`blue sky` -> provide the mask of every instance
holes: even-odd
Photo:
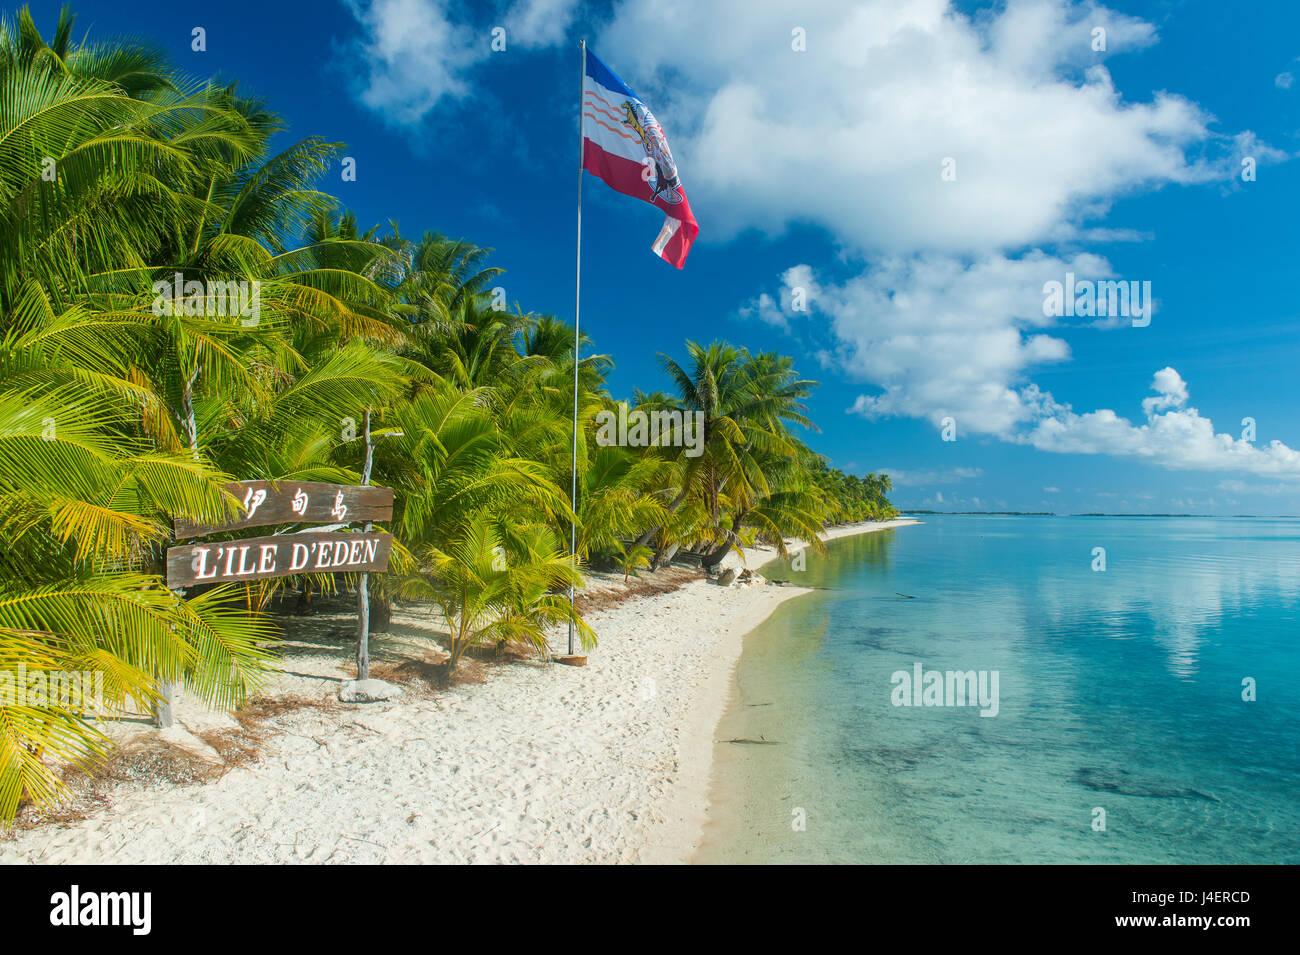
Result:
[[[283,143],[312,134],[345,144],[358,178],[344,183],[337,171],[321,183],[367,224],[395,218],[407,234],[434,229],[493,247],[509,301],[572,320],[578,40],[581,36],[654,110],[666,132],[702,232],[681,273],[650,253],[662,216],[587,176],[584,189],[583,326],[615,361],[614,395],[665,386],[654,354],[681,356],[685,339],[720,339],[794,355],[803,374],[823,382],[810,406],[821,431],[807,440],[845,471],[890,470],[900,505],[945,509],[1300,514],[1300,401],[1295,226],[1300,79],[1300,5],[1280,0],[1230,7],[1208,0],[1102,4],[1039,0],[992,4],[913,0],[820,0],[816,3],[529,0],[334,0],[200,3],[82,0],[76,35],[146,34],[196,77],[225,77],[268,99],[290,124]],[[1151,282],[1152,321],[1045,317],[1043,285],[1084,278]],[[32,9],[48,35],[59,4],[39,2]],[[194,27],[206,29],[206,51],[191,50]],[[506,50],[490,49],[496,26],[505,28]],[[943,441],[943,419],[954,419],[956,440]],[[1254,441],[1243,439],[1243,418],[1255,419]]]

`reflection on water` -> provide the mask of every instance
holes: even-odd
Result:
[[[699,860],[993,862],[1300,862],[1300,825],[1294,805],[1300,762],[1293,726],[1300,715],[1300,656],[1295,635],[1300,564],[1300,522],[1260,520],[927,517],[923,525],[833,542],[826,557],[810,556],[804,574],[770,566],[766,573],[826,589],[785,605],[747,641],[735,699],[718,737],[777,739],[779,746],[749,747],[719,744],[715,758],[715,804]],[[981,719],[976,708],[892,706],[890,674],[920,661],[926,669],[1000,671],[1000,715]],[[1258,701],[1242,701],[1246,678],[1258,685]],[[1092,570],[1097,547],[1105,548],[1105,572]]]

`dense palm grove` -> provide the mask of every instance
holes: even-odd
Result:
[[[236,479],[292,479],[395,487],[393,572],[370,578],[370,598],[379,621],[395,599],[424,598],[443,611],[451,639],[449,672],[467,649],[485,641],[545,648],[548,630],[572,620],[588,646],[595,637],[563,595],[582,579],[568,554],[569,523],[576,522],[579,566],[644,573],[687,551],[713,566],[737,543],[814,536],[824,524],[892,517],[887,477],[851,477],[831,468],[791,432],[815,383],[799,377],[788,358],[722,344],[686,344],[684,361],[661,357],[672,393],[636,393],[632,408],[702,412],[702,452],[688,457],[681,446],[623,447],[596,441],[596,414],[617,406],[603,385],[612,361],[586,347],[578,369],[580,421],[577,514],[571,510],[572,330],[549,316],[494,309],[487,250],[430,233],[404,237],[394,225],[365,231],[314,183],[337,162],[336,145],[309,137],[272,156],[266,144],[282,125],[266,105],[229,86],[187,82],[151,44],[133,40],[76,43],[66,13],[47,40],[25,10],[0,28],[0,659],[0,672],[74,671],[101,674],[108,710],[148,712],[162,683],[178,681],[212,706],[238,707],[268,671],[276,629],[265,609],[276,591],[354,586],[350,579],[300,577],[172,593],[161,573],[175,518],[210,524],[238,512],[223,483]],[[47,804],[61,792],[52,763],[90,764],[107,742],[75,703],[29,699],[0,707],[0,819],[11,818],[22,799]],[[256,288],[256,314],[213,314],[209,291],[225,281]]]

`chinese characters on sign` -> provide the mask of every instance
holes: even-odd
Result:
[[[224,531],[286,523],[321,523],[386,521],[392,518],[393,488],[282,481],[278,485],[265,481],[246,481],[228,485],[227,489],[241,505],[242,513],[233,519],[217,525],[201,526],[178,520],[175,525],[176,538],[197,537]]]
[[[296,574],[386,571],[392,540],[391,534],[376,532],[338,532],[306,531],[230,541],[189,543],[170,548],[167,553],[167,586],[176,588],[197,584],[255,580]],[[176,521],[176,538],[193,538],[251,527],[279,524],[367,522],[391,520],[394,490],[382,487],[337,485],[314,482],[283,482],[249,481],[227,485],[227,489],[241,504],[241,514],[219,525],[202,526]]]

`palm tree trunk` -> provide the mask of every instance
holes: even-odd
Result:
[[[197,354],[194,370],[186,381],[182,391],[182,422],[185,429],[185,438],[193,457],[198,461],[199,455],[197,441],[197,424],[193,401],[193,387],[199,373]],[[177,681],[161,680],[159,686],[160,699],[155,705],[154,716],[155,725],[162,730],[174,726],[174,706],[177,690]],[[184,599],[184,590],[179,588],[175,592],[178,598]]]
[[[629,552],[648,545],[649,541],[661,530],[662,525],[654,525],[644,532],[629,549]],[[668,514],[672,515],[682,505],[689,493],[689,484],[686,484],[668,507]]]
[[[193,403],[193,385],[197,375],[197,368],[194,373],[186,383],[182,395],[182,423],[185,430],[185,439],[193,457],[198,457],[197,440],[197,430],[196,415]]]
[[[671,563],[680,548],[680,544],[673,544],[656,553],[652,562],[651,569],[656,570],[661,569]]]
[[[702,564],[706,570],[710,570],[717,566],[727,555],[735,544],[745,513],[739,511],[734,520],[725,544],[703,559]]]

